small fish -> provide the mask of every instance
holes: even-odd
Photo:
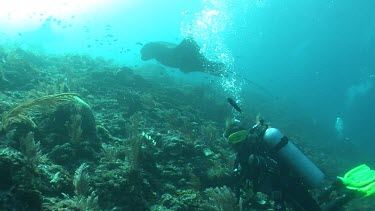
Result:
[[[152,193],[154,194],[153,195],[157,197],[158,199],[162,199],[161,198],[163,194],[160,193],[162,192],[157,191]]]
[[[240,107],[238,105],[233,99],[228,97],[227,100],[230,105],[236,110],[241,113],[242,113],[242,111]]]
[[[143,45],[143,43],[139,42],[137,42],[136,45],[144,46]]]

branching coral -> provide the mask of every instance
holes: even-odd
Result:
[[[46,156],[42,154],[41,150],[40,149],[40,142],[35,142],[33,132],[30,132],[26,134],[26,136],[20,139],[20,152],[25,156],[32,166],[36,169],[39,164],[41,164],[47,160]]]
[[[74,175],[73,184],[75,188],[75,194],[78,196],[84,196],[88,194],[89,190],[89,176],[87,172],[87,168],[90,166],[85,163],[83,163],[83,165],[82,163],[78,169],[77,168]]]
[[[134,170],[138,170],[141,162],[141,156],[142,144],[143,136],[139,135],[134,137],[129,141],[131,141],[132,163],[132,167]]]
[[[202,210],[219,211],[238,211],[240,210],[240,206],[238,205],[236,197],[233,191],[229,188],[225,186],[221,187],[211,188],[209,188],[204,191],[208,199],[204,201],[201,205]]]
[[[116,146],[109,144],[107,144],[103,143],[102,145],[101,162],[122,162],[119,158],[120,153],[122,148],[120,146]]]
[[[131,123],[131,127],[130,129],[131,131],[129,135],[129,139],[131,152],[132,153],[130,158],[132,163],[132,168],[134,169],[138,169],[139,167],[141,158],[142,142],[144,138],[141,134],[140,130],[142,121],[142,116],[140,112],[133,114],[130,119]]]
[[[220,137],[220,134],[217,128],[219,128],[214,125],[213,121],[208,123],[204,124],[201,126],[200,127],[200,134],[204,139],[205,142],[211,144],[212,144],[212,142]]]
[[[67,125],[65,125],[68,129],[69,134],[71,138],[73,145],[77,146],[80,143],[83,130],[82,132],[82,128],[81,126],[82,122],[82,116],[79,114],[74,114],[70,116],[70,121],[65,124]],[[80,110],[79,106],[77,109]]]
[[[89,165],[82,163],[79,168],[75,171],[73,179],[74,192],[75,196],[71,197],[67,194],[63,193],[64,199],[62,200],[58,200],[51,198],[46,197],[44,200],[45,202],[44,206],[50,208],[46,210],[66,210],[97,211],[101,210],[99,207],[98,198],[97,194],[90,185],[90,180],[91,178],[88,172]],[[58,173],[52,178],[58,177]]]
[[[30,126],[34,128],[38,125],[33,121],[33,117],[37,116],[38,114],[52,112],[56,110],[60,106],[69,103],[73,103],[78,106],[89,108],[89,105],[79,98],[76,94],[72,93],[64,93],[62,94],[50,95],[38,98],[33,100],[27,101],[19,105],[6,113],[2,120],[3,128],[6,129],[13,124],[21,123],[25,123]]]
[[[73,184],[75,188],[75,192],[76,196],[71,199],[79,209],[80,210],[99,210],[98,199],[98,197],[95,192],[91,190],[89,183],[89,174],[87,173],[87,169],[89,166],[85,163],[83,163],[75,172],[73,182]]]

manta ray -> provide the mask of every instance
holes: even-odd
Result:
[[[218,76],[225,75],[225,65],[222,63],[209,60],[204,56],[203,56],[197,43],[191,38],[185,38],[181,43],[177,45],[172,43],[164,42],[152,42],[145,44],[141,50],[141,59],[144,61],[154,59],[163,65],[168,67],[177,68],[186,73],[193,72],[204,72],[213,75]]]

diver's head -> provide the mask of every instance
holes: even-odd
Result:
[[[230,146],[234,147],[235,148],[245,141],[249,133],[248,129],[241,124],[241,122],[235,119],[230,119],[232,120],[227,121],[225,131],[223,135],[227,140]]]

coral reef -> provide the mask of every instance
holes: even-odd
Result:
[[[237,199],[231,189],[225,185],[225,180],[232,171],[234,156],[222,135],[226,118],[231,115],[231,108],[226,104],[224,95],[219,84],[208,83],[183,85],[175,78],[169,75],[165,69],[153,66],[133,68],[116,65],[103,59],[77,55],[69,55],[57,56],[23,50],[12,46],[3,46],[0,50],[0,117],[0,210],[180,210],[240,210],[236,203]],[[346,169],[345,160],[332,159],[327,153],[330,146],[314,145],[297,123],[290,123],[288,117],[264,104],[264,100],[252,104],[250,112],[242,118],[250,122],[258,112],[266,113],[274,119],[279,118],[278,124],[293,137],[307,154],[332,176],[339,170]],[[354,202],[351,206],[369,210],[373,202],[369,200],[362,200],[363,204]]]
[[[209,188],[204,191],[205,195],[206,193],[207,198],[201,205],[202,210],[208,210],[217,211],[224,210],[233,210],[231,211],[241,210],[240,207],[237,202],[237,199],[234,192],[229,188],[225,186],[221,187],[211,188]]]

